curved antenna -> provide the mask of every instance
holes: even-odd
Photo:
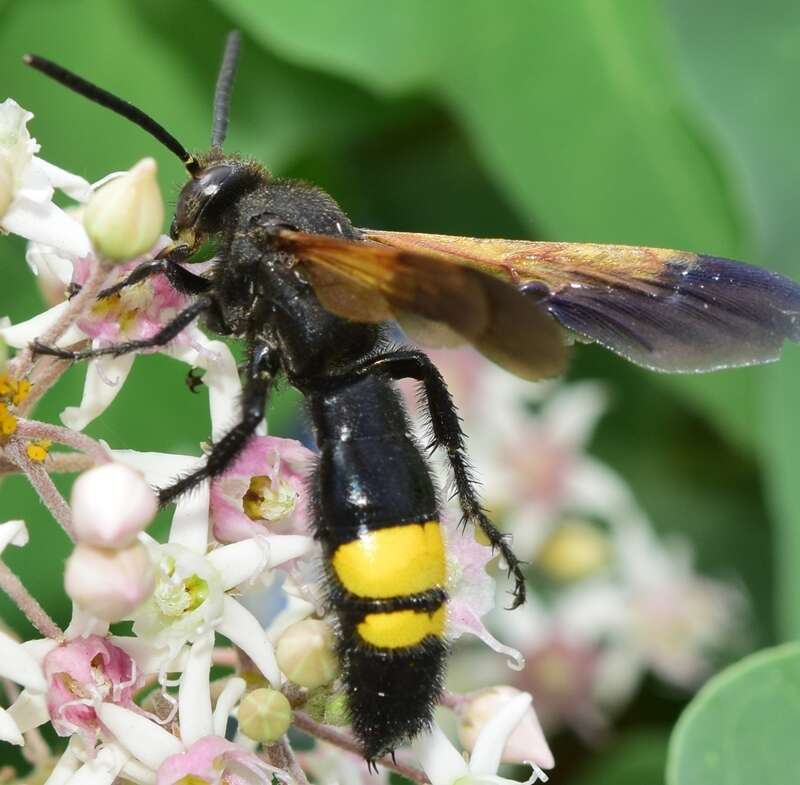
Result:
[[[213,148],[221,148],[227,133],[229,111],[233,80],[236,72],[241,41],[241,34],[234,30],[227,35],[223,57],[217,79],[214,98],[214,107],[211,142]]]
[[[103,106],[124,117],[142,128],[176,155],[182,162],[192,177],[201,169],[196,159],[162,126],[138,108],[105,90],[91,83],[70,71],[38,55],[26,54],[22,58],[26,64],[93,102]]]

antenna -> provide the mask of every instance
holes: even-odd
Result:
[[[213,148],[221,148],[224,142],[227,130],[231,95],[233,82],[237,66],[242,34],[235,30],[227,35],[225,48],[216,83],[213,107],[213,118],[211,144]]]
[[[199,163],[166,129],[138,108],[66,69],[46,59],[33,54],[25,54],[22,59],[26,64],[93,102],[103,106],[124,117],[142,128],[176,155],[182,162],[189,173],[194,176],[200,169]]]

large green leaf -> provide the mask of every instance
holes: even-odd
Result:
[[[663,34],[662,3],[651,0],[612,2],[544,0],[536,3],[514,0],[498,5],[479,0],[450,4],[414,0],[374,3],[364,0],[322,4],[302,0],[292,3],[215,0],[234,20],[271,49],[296,62],[345,75],[383,93],[428,92],[441,99],[461,122],[480,158],[528,225],[528,234],[557,239],[638,244],[696,249],[720,255],[740,256],[746,247],[739,211],[726,189],[727,169],[708,150],[705,131],[685,105]],[[750,398],[752,371],[738,371],[710,377],[670,380],[666,382],[721,425],[742,445],[752,444],[753,422]]]
[[[797,750],[797,729],[800,724],[800,645],[791,644],[759,652],[749,657],[715,677],[699,693],[682,715],[670,742],[667,776],[668,785],[743,785],[751,783],[762,785],[792,785],[797,782],[798,769]]]
[[[800,129],[800,107],[797,100],[797,75],[800,70],[800,7],[795,3],[777,0],[756,4],[738,0],[714,6],[682,0],[670,0],[679,51],[688,83],[694,91],[699,105],[714,125],[738,171],[737,185],[756,221],[760,251],[771,265],[796,278],[800,277],[800,228],[796,213],[800,173],[797,140]],[[790,346],[783,361],[761,377],[762,392],[757,410],[767,481],[779,524],[776,543],[779,572],[780,602],[779,615],[786,638],[800,636],[800,486],[797,482],[800,384],[800,351]]]

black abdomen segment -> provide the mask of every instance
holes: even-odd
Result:
[[[373,375],[334,390],[308,395],[321,457],[314,480],[316,504],[316,530],[326,555],[328,600],[339,621],[339,652],[354,732],[363,744],[366,758],[378,757],[424,729],[430,723],[433,707],[441,690],[447,648],[444,639],[445,612],[445,553],[439,523],[435,490],[426,462],[410,435],[406,414],[390,382]]]

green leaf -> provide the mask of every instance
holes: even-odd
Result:
[[[800,645],[790,644],[757,653],[726,670],[714,678],[702,689],[682,715],[671,738],[667,771],[667,785],[788,785],[795,782],[798,769],[797,748],[797,729],[800,725]]]
[[[797,75],[800,68],[800,8],[796,3],[777,0],[756,4],[738,0],[715,6],[683,0],[672,0],[669,4],[681,61],[698,106],[714,127],[732,166],[732,181],[755,221],[760,258],[794,278],[800,278],[797,250],[800,245],[800,225],[797,220],[797,197],[800,184],[800,158],[797,154],[800,107],[797,100]],[[784,638],[800,637],[800,490],[796,468],[800,459],[798,402],[800,393],[800,349],[788,346],[781,364],[760,375],[755,413],[770,498],[778,520],[776,543],[780,605],[778,611]]]
[[[661,3],[651,0],[627,0],[610,4],[584,0],[571,3],[510,1],[500,9],[481,0],[467,0],[456,5],[413,0],[378,3],[361,0],[322,4],[302,0],[292,3],[215,0],[216,4],[266,46],[294,62],[341,74],[384,94],[430,93],[442,101],[460,122],[478,156],[528,228],[526,234],[550,239],[622,243],[683,248],[739,258],[745,246],[739,206],[727,191],[727,168],[710,152],[706,133],[684,101],[683,92],[674,74]],[[754,441],[751,396],[753,371],[739,371],[723,376],[665,379],[665,383],[685,396],[696,409],[725,429],[740,446],[750,447]]]
[[[576,777],[569,779],[570,785],[660,785],[663,781],[669,735],[667,729],[649,729],[630,732],[613,743],[609,749],[593,754],[590,762],[580,769]],[[556,780],[558,773],[557,767],[552,778]]]

